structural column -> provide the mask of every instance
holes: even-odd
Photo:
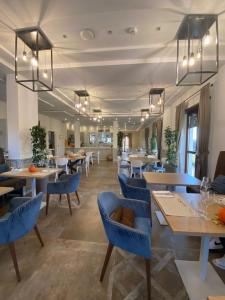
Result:
[[[79,121],[75,121],[74,126],[74,132],[75,144],[75,148],[80,148],[80,123]]]
[[[22,166],[26,164],[30,163],[32,156],[32,151],[30,129],[33,126],[38,124],[38,94],[27,89],[20,85],[15,82],[14,74],[7,75],[7,126],[8,144],[9,160],[18,166]]]
[[[119,126],[118,121],[113,121],[113,161],[116,161],[117,159],[118,146],[117,144],[118,136],[117,138],[118,133],[118,130]]]

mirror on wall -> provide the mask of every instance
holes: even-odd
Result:
[[[108,145],[112,144],[112,133],[108,132],[101,132],[95,133],[97,132],[91,132],[89,135],[89,143],[93,145],[94,144],[104,145]]]

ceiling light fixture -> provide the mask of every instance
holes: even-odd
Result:
[[[138,32],[138,28],[136,26],[132,26],[130,27],[129,27],[125,29],[126,33],[133,35],[136,35]]]
[[[80,35],[81,39],[87,41],[87,40],[91,40],[95,38],[95,34],[93,30],[91,29],[85,28],[87,29],[84,29],[80,31]]]
[[[157,116],[163,114],[164,110],[165,98],[165,89],[163,88],[151,88],[149,92],[149,110],[150,116]]]
[[[190,14],[185,16],[177,32],[176,37],[177,41],[176,84],[178,86],[189,86],[200,85],[208,80],[218,72],[219,56],[219,49],[218,36],[218,16],[214,14]],[[205,49],[210,43],[210,50],[215,54],[209,62],[208,53]]]
[[[53,91],[53,55],[52,50],[53,46],[47,37],[42,30],[38,27],[30,27],[32,28],[19,29],[15,31],[16,36],[15,43],[15,78],[16,82],[31,90],[35,92],[49,91]],[[47,75],[45,72],[41,72],[40,68],[44,68],[38,63],[45,61],[45,66],[48,62],[49,70]],[[21,63],[27,61],[31,64],[32,68],[26,63],[26,67]],[[30,60],[28,54],[31,53],[31,58]],[[22,52],[22,60],[16,58],[21,57]],[[44,80],[48,78],[48,81]]]

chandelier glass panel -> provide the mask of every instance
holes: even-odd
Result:
[[[151,88],[149,92],[149,110],[150,116],[156,116],[160,115],[164,113],[165,95],[165,89],[163,88]]]
[[[32,28],[20,29],[16,31],[15,48],[15,78],[16,82],[31,90],[36,92],[47,91],[53,91],[53,62],[52,45],[51,43],[41,29],[37,27]]]
[[[218,20],[217,15],[193,14],[185,16],[176,34],[177,44],[177,70],[176,85],[181,86],[201,85],[202,84],[218,72],[218,52],[219,48],[218,35]]]

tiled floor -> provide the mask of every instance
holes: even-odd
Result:
[[[80,208],[73,204],[73,217],[70,216],[65,198],[60,206],[57,198],[52,198],[48,218],[42,210],[39,220],[39,229],[45,242],[45,247],[41,248],[34,234],[30,234],[16,243],[17,255],[22,278],[21,282],[17,283],[14,271],[7,247],[0,247],[0,300],[56,300],[107,300],[136,299],[141,300],[146,298],[145,271],[142,259],[118,250],[114,251],[103,285],[99,281],[99,276],[107,245],[96,202],[97,194],[101,191],[113,191],[119,194],[119,186],[117,182],[116,166],[109,162],[100,162],[100,166],[96,165],[91,168],[89,177],[82,176],[79,192],[81,203]],[[197,259],[199,254],[199,239],[172,235],[169,228],[160,226],[153,213],[153,226],[152,241],[153,247],[152,270],[152,300],[171,299],[183,300],[188,298],[174,263],[174,258]],[[225,282],[225,271],[218,272]]]

